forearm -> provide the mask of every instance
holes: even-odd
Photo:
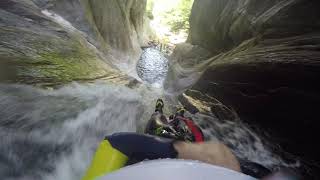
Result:
[[[211,164],[228,168],[240,172],[240,166],[238,161],[229,149],[224,145],[220,143],[211,142],[201,143],[190,143],[175,141],[168,139],[152,136],[133,133],[119,133],[107,137],[111,145],[126,155],[130,158],[134,158],[138,160],[150,159],[169,158],[175,158],[197,160]]]
[[[175,141],[171,139],[162,138],[155,136],[133,133],[117,133],[107,137],[99,145],[91,164],[82,180],[90,180],[120,168],[125,165],[128,159],[133,159],[140,161],[147,159],[174,158],[196,160],[237,171],[241,172],[239,162],[230,149],[221,143],[217,142],[189,143],[179,141]],[[261,177],[270,172],[266,171],[259,177]],[[251,165],[248,169],[254,170]],[[243,173],[249,173],[244,171]]]
[[[229,149],[229,148],[224,145],[220,143],[211,142],[201,143],[193,143],[179,142],[175,142],[173,145],[176,150],[178,154],[177,158],[186,159],[197,160],[211,164],[224,167],[230,169],[240,172],[241,172],[240,167],[239,161],[237,159]]]

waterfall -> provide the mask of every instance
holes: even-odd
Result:
[[[137,87],[132,88],[100,81],[84,84],[73,83],[57,89],[46,90],[24,85],[0,84],[0,175],[3,179],[34,180],[41,179],[50,180],[61,179],[76,180],[80,179],[88,166],[98,143],[107,135],[116,132],[142,132],[148,119],[153,112],[156,99],[160,97],[165,100],[165,115],[172,113],[172,107],[178,103],[169,101],[169,97],[165,96],[161,84],[166,74],[167,60],[160,56],[152,56],[158,53],[149,48],[145,53],[137,68],[141,78],[152,85],[142,84]],[[285,162],[282,157],[271,150],[266,142],[262,138],[239,119],[235,121],[220,120],[213,114],[187,114],[187,116],[191,116],[202,129],[207,140],[219,140],[231,148],[237,157],[256,162],[273,169],[281,166],[294,167],[299,166],[299,162]],[[154,83],[160,84],[160,88],[154,87]]]
[[[140,78],[144,81],[148,83],[153,85],[155,87],[161,88],[162,86],[168,70],[168,61],[160,51],[155,48],[151,47],[152,48],[145,48],[142,53],[141,57],[138,62],[137,65],[137,71]]]

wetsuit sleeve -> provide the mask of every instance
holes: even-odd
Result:
[[[109,141],[112,146],[124,154],[130,159],[133,158],[139,161],[146,159],[150,159],[169,158],[177,158],[177,153],[173,146],[173,140],[154,136],[135,133],[117,133],[106,137],[105,139]]]

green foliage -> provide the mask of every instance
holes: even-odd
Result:
[[[147,15],[150,19],[156,18],[161,19],[160,23],[164,25],[169,27],[171,30],[171,32],[178,33],[181,31],[187,32],[189,28],[189,19],[193,2],[193,0],[148,0],[147,3],[147,7],[146,11]]]
[[[193,0],[180,0],[177,7],[169,11],[165,12],[164,17],[164,23],[168,24],[172,31],[173,32],[178,33],[179,31],[183,31],[187,32],[189,28],[189,19],[191,11],[192,3],[193,5]]]
[[[153,14],[152,10],[153,11],[154,4],[154,0],[148,0],[147,2],[146,13],[148,17],[152,20],[154,18]]]

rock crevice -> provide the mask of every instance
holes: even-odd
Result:
[[[190,19],[190,33],[188,39],[189,45],[204,49],[209,53],[203,53],[207,58],[196,58],[197,51],[177,47],[171,58],[170,69],[166,83],[166,88],[171,91],[175,90],[179,92],[187,88],[215,98],[236,111],[242,120],[260,127],[269,133],[284,150],[300,157],[307,162],[320,161],[318,153],[320,149],[314,146],[314,137],[320,136],[317,129],[318,116],[316,113],[320,103],[319,87],[317,83],[320,79],[320,40],[319,1],[313,0],[273,0],[269,1],[243,0],[195,0]],[[199,73],[196,81],[189,84],[178,85],[181,79],[191,77],[195,72]],[[191,94],[192,99],[202,99],[198,94]],[[205,61],[206,66],[198,66]],[[189,59],[193,54],[195,59]],[[181,73],[191,69],[188,73]]]

